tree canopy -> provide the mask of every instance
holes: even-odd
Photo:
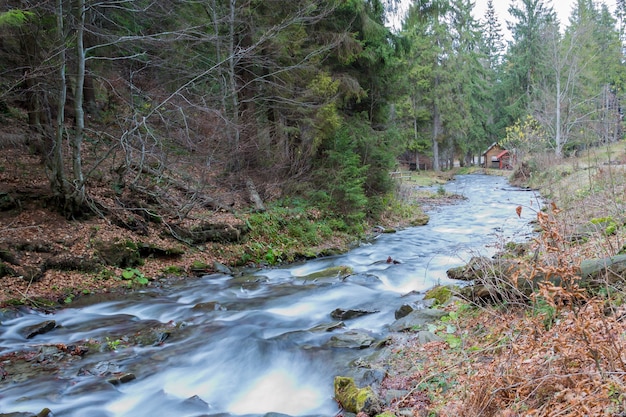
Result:
[[[89,0],[23,1],[8,0],[0,9],[0,111],[5,120],[21,113],[33,132],[30,149],[42,157],[57,204],[69,217],[106,210],[90,198],[90,185],[105,173],[114,180],[115,192],[131,189],[166,203],[167,191],[154,191],[155,177],[185,186],[187,199],[174,204],[173,211],[182,217],[200,195],[211,196],[211,189],[228,180],[232,187],[244,186],[250,180],[277,185],[281,193],[305,195],[348,219],[379,214],[384,196],[393,188],[389,174],[399,162],[438,170],[473,163],[492,142],[520,144],[519,132],[533,125],[529,149],[545,149],[559,157],[582,147],[622,139],[621,101],[624,95],[624,2],[619,2],[614,14],[602,3],[578,0],[568,22],[558,22],[554,11],[542,0],[522,0],[511,5],[506,44],[502,24],[489,0],[486,15],[477,19],[470,0],[412,1],[399,29],[386,27],[387,16],[400,10],[397,0],[258,1],[252,0],[150,1],[93,2]]]

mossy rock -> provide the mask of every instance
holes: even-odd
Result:
[[[169,276],[184,276],[186,273],[185,268],[181,266],[176,265],[172,265],[162,269],[162,273]]]
[[[184,248],[178,247],[160,247],[154,244],[140,243],[136,245],[139,255],[144,258],[148,257],[161,258],[174,258],[182,256],[185,252]]]
[[[342,265],[342,266],[331,267],[300,277],[300,279],[307,280],[312,280],[324,278],[328,278],[345,277],[353,273],[352,267]]]
[[[69,254],[63,254],[61,255],[55,256],[46,260],[43,265],[43,269],[47,270],[51,269],[61,271],[77,271],[89,273],[94,273],[102,270],[102,266],[98,259],[88,257],[76,256]]]
[[[335,399],[339,402],[345,411],[357,414],[362,412],[371,416],[378,414],[382,411],[382,403],[371,387],[358,388],[355,383],[353,378],[336,376],[334,382]]]
[[[425,226],[423,225],[429,224],[428,223],[430,219],[428,215],[423,213],[422,214],[417,216],[413,219],[410,222],[411,226]]]
[[[131,241],[117,242],[112,242],[96,241],[94,245],[97,255],[105,264],[122,268],[130,268],[142,265],[144,262],[141,256],[136,243]]]
[[[196,260],[194,260],[190,266],[189,269],[192,273],[197,274],[203,274],[211,270],[211,266],[208,264],[202,261]]]
[[[424,300],[432,299],[435,300],[435,305],[442,305],[446,303],[456,294],[458,294],[459,290],[457,286],[446,285],[444,286],[438,286],[434,287],[426,292],[424,296]]]
[[[200,244],[208,242],[229,243],[240,242],[249,231],[249,227],[245,224],[237,224],[233,225],[224,223],[206,223],[190,228],[179,225],[172,225],[172,231],[175,237],[182,239],[191,244]]]

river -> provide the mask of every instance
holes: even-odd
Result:
[[[16,314],[0,315],[0,354],[28,349],[38,352],[44,345],[63,344],[94,339],[108,342],[110,349],[65,362],[58,372],[43,372],[0,382],[0,413],[17,412],[37,413],[47,406],[56,417],[231,416],[239,415],[256,416],[277,413],[293,416],[335,416],[339,410],[333,398],[333,377],[347,371],[347,363],[373,350],[337,347],[332,341],[339,335],[356,330],[377,340],[384,338],[397,308],[403,304],[420,304],[424,291],[436,285],[454,283],[446,277],[446,269],[465,263],[473,255],[493,255],[506,241],[527,239],[531,232],[529,221],[535,218],[538,199],[535,193],[510,187],[504,177],[467,174],[445,185],[446,191],[464,195],[466,199],[432,210],[428,225],[385,234],[344,254],[273,269],[256,271],[246,276],[211,275],[163,287],[149,287],[124,298],[73,305],[50,314],[25,309]],[[331,331],[323,327],[336,322],[329,314],[337,308],[370,310],[375,313],[344,321],[344,326]],[[354,272],[346,278],[303,279],[306,275],[334,266],[349,266]],[[157,342],[123,347],[128,334],[142,334],[147,329],[157,334]],[[23,329],[46,320],[55,320],[54,330],[26,339]],[[121,384],[111,384],[103,375],[131,372],[135,379]],[[516,213],[516,206],[523,206],[521,218]],[[390,257],[398,263],[385,262]],[[42,366],[33,361],[32,367]]]

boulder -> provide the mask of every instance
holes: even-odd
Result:
[[[30,339],[38,335],[47,333],[52,330],[56,327],[56,322],[53,320],[47,320],[42,322],[31,325],[26,327],[21,330],[21,334],[27,339]]]
[[[345,411],[353,413],[364,413],[369,416],[374,416],[382,411],[382,403],[371,387],[358,388],[352,378],[340,376],[336,376],[334,382],[335,398]]]
[[[447,314],[447,312],[436,309],[424,309],[420,310],[415,310],[406,316],[397,320],[390,325],[389,330],[395,332],[412,331],[421,330],[422,327],[439,319]]]
[[[337,308],[330,313],[331,317],[336,320],[347,320],[359,317],[365,315],[376,313],[379,311],[375,310],[350,309],[345,310],[340,308]]]
[[[374,343],[376,339],[364,331],[354,330],[350,330],[350,331],[332,336],[328,343],[333,347],[344,348],[363,349],[369,347]]]

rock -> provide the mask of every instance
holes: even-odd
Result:
[[[129,382],[136,379],[135,375],[131,373],[121,373],[123,374],[118,374],[113,376],[106,381],[114,385],[117,385]]]
[[[249,231],[249,227],[244,223],[232,225],[225,223],[209,223],[207,222],[202,224],[189,228],[184,225],[171,225],[172,234],[176,237],[184,240],[192,244],[200,244],[208,242],[219,242],[224,243],[239,242]]]
[[[298,278],[306,281],[309,280],[316,280],[324,278],[344,278],[347,276],[352,274],[353,272],[352,268],[345,266],[338,266],[334,267],[330,267]]]
[[[47,417],[51,414],[51,410],[47,408],[43,408],[40,412],[36,414],[20,412],[6,413],[8,414],[2,413],[0,413],[0,417]]]
[[[308,331],[317,332],[323,331],[328,332],[341,328],[345,327],[345,324],[341,321],[337,321],[335,322],[327,323],[323,323],[313,327],[313,328],[308,329],[310,330]]]
[[[405,304],[403,305],[395,311],[395,318],[396,320],[406,316],[415,310],[411,305]]]
[[[390,325],[389,330],[397,332],[421,330],[419,329],[425,325],[433,322],[446,315],[448,312],[436,309],[425,309],[421,310],[415,310],[408,315],[397,320]]]
[[[402,399],[410,393],[410,391],[406,390],[402,390],[390,389],[386,391],[385,396],[385,401],[387,404],[391,404],[395,401]]]
[[[214,270],[219,273],[226,275],[233,275],[233,271],[230,268],[223,264],[219,262],[215,261],[213,264]]]
[[[493,264],[493,261],[485,257],[472,257],[466,265],[452,268],[447,270],[447,276],[452,279],[467,281],[470,281],[476,279],[481,278],[485,275],[485,271]]]
[[[52,330],[56,327],[56,322],[53,320],[48,320],[46,321],[29,326],[26,327],[21,330],[21,334],[27,339],[30,339],[38,335],[47,333]]]
[[[429,223],[429,216],[425,214],[421,213],[423,214],[417,216],[410,222],[411,226],[423,226]]]
[[[444,339],[437,335],[429,331],[421,330],[423,331],[418,331],[413,342],[421,345],[432,342],[437,341],[443,341]]]
[[[440,285],[432,288],[425,293],[424,298],[426,300],[430,299],[435,300],[435,305],[443,305],[447,303],[454,295],[459,293],[459,289],[457,286],[449,285]]]
[[[375,342],[375,338],[363,331],[355,330],[351,330],[344,333],[335,335],[331,337],[330,341],[328,342],[330,346],[334,347],[343,348],[352,348],[363,349],[371,346]]]
[[[100,258],[106,265],[115,266],[122,268],[131,268],[141,265],[143,261],[139,253],[137,245],[135,242],[129,240],[120,242],[109,242],[97,240],[93,244],[95,250],[96,256]]]
[[[196,304],[192,309],[194,311],[224,311],[227,309],[216,301],[212,301],[210,302],[205,302]]]
[[[464,266],[448,270],[448,276],[453,279],[476,280],[473,286],[464,287],[460,292],[463,297],[476,301],[497,300],[506,295],[513,297],[522,295],[528,297],[537,289],[540,283],[548,282],[556,286],[563,286],[563,277],[549,266],[548,267],[521,259],[499,259],[491,260],[483,258],[473,258],[470,263]],[[573,275],[567,278],[568,285],[576,284],[583,288],[595,288],[620,281],[626,273],[626,255],[616,255],[611,257],[581,260],[579,267],[575,267],[566,273]]]
[[[330,315],[333,319],[340,320],[347,320],[359,317],[365,315],[376,313],[379,311],[375,310],[371,310],[351,309],[346,310],[339,308],[337,308],[330,313]]]
[[[336,376],[334,380],[334,384],[335,398],[346,411],[354,413],[364,413],[372,417],[382,411],[382,403],[371,387],[358,388],[352,378]]]

